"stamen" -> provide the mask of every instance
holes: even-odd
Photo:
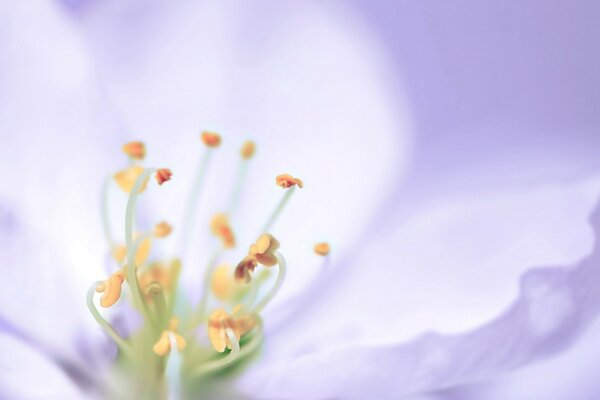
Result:
[[[255,153],[256,147],[254,142],[252,141],[246,141],[243,145],[240,152],[242,158],[247,160],[253,157]]]
[[[214,235],[221,239],[222,243],[225,248],[231,248],[235,247],[235,237],[228,218],[226,214],[222,213],[217,213],[212,219],[210,225],[211,230]]]
[[[276,264],[277,260],[275,255],[275,251],[279,248],[280,244],[271,234],[265,233],[258,238],[255,244],[251,245],[249,251],[249,255],[256,257],[257,261],[261,264],[268,267]]]
[[[126,192],[130,194],[137,180],[142,174],[144,171],[143,167],[139,166],[131,166],[114,174],[114,178],[120,188]],[[146,188],[149,174],[144,177],[145,178],[140,184],[137,188],[138,193],[142,193]]]
[[[141,160],[145,158],[145,146],[143,142],[138,141],[134,141],[126,144],[121,149],[130,157],[137,160]]]
[[[274,285],[264,298],[256,305],[252,311],[253,314],[259,314],[264,308],[275,296],[279,290],[282,285],[285,278],[286,270],[286,263],[284,258],[280,253],[276,251],[274,255],[277,261],[278,267],[278,274]]]
[[[231,364],[237,359],[240,354],[240,346],[235,334],[233,330],[229,328],[225,329],[225,334],[227,338],[229,343],[231,343],[231,350],[228,355],[220,359],[211,362],[205,363],[199,366],[191,371],[191,375],[197,376],[201,376],[207,374],[218,371]]]
[[[110,223],[109,212],[109,205],[108,196],[110,184],[112,180],[109,176],[105,181],[102,188],[101,205],[102,223],[105,236],[110,249],[114,248],[115,244]]]
[[[103,293],[100,301],[100,305],[105,308],[111,307],[113,305],[118,301],[121,295],[121,291],[124,280],[124,273],[121,269],[109,277],[106,281],[102,282],[96,286],[96,292]]]
[[[219,146],[221,142],[221,138],[220,135],[214,132],[204,131],[201,135],[201,139],[204,144],[208,147],[215,148]]]
[[[320,242],[322,243],[317,243],[314,247],[314,249],[315,253],[322,256],[326,256],[329,254],[330,250],[330,246],[329,244],[325,242]]]
[[[214,272],[212,278],[211,283],[211,287],[212,291],[216,298],[222,301],[226,301],[231,299],[233,297],[235,289],[235,281],[231,278],[230,265],[224,264],[217,267]]]
[[[136,266],[134,257],[137,252],[137,246],[133,246],[133,226],[135,215],[135,208],[138,196],[140,192],[140,187],[146,184],[149,176],[155,171],[152,167],[143,171],[137,178],[130,193],[126,208],[125,223],[125,229],[126,247],[128,250],[127,255],[126,278],[129,284],[131,290],[134,303],[138,309],[148,317],[148,314],[143,301],[143,297],[138,285],[136,273]],[[136,243],[139,244],[139,237]]]
[[[170,352],[172,349],[176,349],[181,352],[186,346],[186,342],[184,338],[180,335],[175,332],[178,326],[178,320],[174,317],[170,322],[167,330],[163,331],[160,338],[153,347],[153,351],[159,356],[163,356]]]
[[[170,169],[163,168],[158,170],[157,169],[155,177],[158,184],[161,185],[166,182],[170,180],[172,176],[172,173]]]
[[[131,350],[129,343],[117,333],[113,326],[105,320],[96,308],[94,302],[94,294],[96,293],[97,287],[104,283],[99,281],[93,284],[88,291],[86,299],[86,303],[89,310],[93,317],[100,326],[109,337],[116,343],[120,350],[124,352],[129,354]]]
[[[294,178],[287,174],[283,174],[276,177],[276,184],[284,188],[284,189],[288,189],[271,215],[267,221],[261,232],[265,232],[270,231],[272,226],[275,222],[289,200],[293,194],[297,186],[301,188],[303,187],[303,183],[300,179]]]
[[[164,221],[159,223],[154,227],[153,233],[155,237],[162,238],[166,237],[171,234],[172,230],[172,226],[168,223]]]

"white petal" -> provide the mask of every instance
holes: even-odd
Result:
[[[600,195],[600,179],[591,178],[584,181],[528,185],[512,192],[480,194],[478,198],[441,201],[399,225],[396,231],[376,238],[361,249],[339,282],[332,281],[329,292],[308,298],[303,309],[295,310],[285,326],[268,332],[264,358],[241,379],[241,388],[273,397],[327,397],[360,398],[366,395],[396,395],[439,388],[495,374],[563,348],[564,343],[556,339],[556,346],[542,346],[546,341],[575,334],[580,325],[572,322],[580,319],[585,326],[596,286],[593,269],[586,281],[580,274],[592,267],[590,262],[577,268],[551,269],[531,269],[540,266],[572,265],[591,252],[594,235],[587,221]],[[519,301],[511,306],[519,293]]]
[[[283,291],[290,291],[311,277],[320,258],[313,256],[312,247],[318,240],[332,241],[334,258],[343,253],[366,225],[387,191],[387,184],[402,173],[408,146],[408,118],[402,92],[390,93],[387,60],[382,57],[379,44],[359,18],[342,4],[323,6],[301,3],[259,2],[250,6],[246,3],[183,2],[159,5],[132,1],[120,5],[112,4],[98,5],[82,22],[110,93],[129,125],[149,144],[149,161],[173,168],[174,180],[160,193],[155,215],[172,216],[174,210],[182,210],[193,174],[203,149],[198,139],[201,129],[214,129],[223,134],[224,144],[214,159],[200,207],[200,232],[207,232],[209,216],[226,207],[231,192],[242,141],[247,138],[257,140],[257,154],[253,161],[236,226],[242,251],[252,242],[284,192],[273,183],[276,175],[287,172],[304,180],[306,187],[297,192],[273,232],[280,240],[290,265],[290,282]],[[207,258],[209,251],[202,244],[196,253],[201,258]],[[191,243],[202,243],[205,234],[194,238]],[[356,191],[365,191],[369,196],[358,196]],[[237,254],[230,261],[237,262],[241,253]]]
[[[0,359],[0,397],[4,399],[57,399],[73,400],[86,398],[82,393],[56,364],[12,336],[8,336],[0,332],[0,351],[2,355]]]

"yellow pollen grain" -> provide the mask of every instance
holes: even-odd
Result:
[[[288,174],[281,174],[276,177],[276,185],[286,189],[296,185],[301,188],[303,188],[303,183],[301,179],[295,178]]]
[[[249,159],[253,157],[255,153],[256,149],[256,144],[252,141],[246,141],[242,146],[241,150],[240,151],[241,157],[244,159]]]
[[[153,233],[155,237],[163,238],[166,237],[171,234],[172,230],[172,226],[168,223],[165,221],[163,221],[159,223],[154,227]]]
[[[155,177],[158,184],[161,185],[166,182],[170,180],[171,180],[172,175],[173,175],[170,169],[162,168],[156,171]]]
[[[315,244],[314,249],[315,253],[322,256],[326,256],[329,254],[330,250],[330,245],[326,242],[323,242]]]
[[[127,155],[133,159],[140,160],[145,158],[146,151],[144,143],[139,141],[133,141],[123,145],[122,149]]]
[[[205,131],[201,133],[201,139],[204,144],[208,147],[213,148],[215,148],[219,146],[221,142],[221,137],[218,133],[207,131]]]
[[[143,172],[144,168],[140,166],[132,166],[125,169],[115,173],[114,178],[119,187],[126,192],[130,193],[137,179]],[[147,178],[141,185],[138,193],[142,193],[146,188],[148,180]]]

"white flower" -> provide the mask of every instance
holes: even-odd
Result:
[[[140,202],[141,225],[173,218],[173,205],[181,204],[200,154],[190,140],[204,127],[224,133],[223,158],[214,157],[197,220],[207,222],[233,188],[223,184],[236,173],[229,154],[249,136],[258,143],[244,198],[248,207],[240,207],[240,237],[253,237],[276,203],[278,191],[271,179],[287,170],[308,183],[272,231],[285,247],[289,274],[277,298],[264,311],[264,352],[237,377],[221,382],[219,388],[256,398],[339,398],[392,397],[435,391],[492,377],[565,348],[596,314],[594,233],[587,221],[600,192],[600,181],[594,176],[559,181],[549,174],[520,185],[494,184],[487,163],[459,175],[467,184],[450,175],[447,188],[426,175],[410,171],[411,127],[402,93],[398,93],[376,40],[349,8],[265,3],[267,11],[241,4],[155,4],[141,9],[135,1],[122,6],[95,3],[77,19],[53,3],[30,5],[17,2],[0,5],[7,33],[3,40],[0,124],[2,135],[2,261],[6,285],[0,298],[0,349],[11,356],[1,360],[0,386],[8,397],[72,398],[82,395],[66,376],[81,382],[107,368],[103,337],[84,307],[83,299],[90,283],[106,276],[107,254],[98,213],[98,185],[120,164],[116,149],[128,140],[141,139],[148,143],[148,165],[171,167],[176,178]],[[332,243],[331,264],[324,266],[311,249],[320,239]],[[184,261],[186,291],[197,294],[202,270],[189,268]],[[205,246],[191,246],[187,260],[206,259]],[[414,185],[411,192],[393,192],[405,178]],[[78,377],[71,362],[88,366]],[[570,265],[571,269],[539,269],[535,267]],[[197,244],[204,236],[200,233],[188,239]],[[166,256],[177,245],[160,247]]]

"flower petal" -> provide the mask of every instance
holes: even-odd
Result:
[[[594,178],[579,182],[531,185],[511,193],[493,193],[469,201],[447,202],[424,211],[364,248],[361,255],[353,260],[351,271],[325,294],[317,294],[278,329],[268,333],[264,356],[240,382],[240,388],[278,398],[392,396],[442,388],[491,376],[563,349],[594,316],[600,297],[597,263],[600,256],[597,246],[592,255],[573,267],[531,269],[538,265],[567,265],[575,263],[591,251],[593,236],[586,220],[596,205],[600,192],[600,179]],[[596,236],[600,230],[600,212],[593,219]]]
[[[184,2],[167,4],[130,1],[118,5],[96,4],[81,22],[110,93],[128,124],[148,139],[148,162],[169,165],[176,177],[162,193],[156,212],[168,215],[182,204],[182,197],[188,193],[203,147],[198,137],[202,128],[214,129],[222,134],[223,142],[214,154],[199,208],[199,232],[205,232],[212,214],[227,208],[235,179],[240,149],[245,139],[257,139],[256,155],[252,160],[239,214],[232,221],[242,249],[254,241],[284,192],[274,184],[275,176],[284,173],[296,175],[305,182],[305,187],[298,190],[272,232],[283,244],[282,249],[291,266],[289,284],[283,288],[284,296],[313,276],[320,261],[310,250],[317,241],[327,240],[332,243],[334,259],[345,252],[366,225],[388,190],[387,184],[402,173],[409,141],[409,121],[402,93],[395,92],[391,101],[387,74],[388,62],[381,54],[380,45],[355,14],[343,4],[323,6],[302,3],[260,2],[251,6],[243,2],[236,3]],[[191,256],[208,257],[205,246],[196,246]],[[208,235],[198,235],[190,243],[206,241]],[[369,191],[369,196],[356,196],[357,190]]]

